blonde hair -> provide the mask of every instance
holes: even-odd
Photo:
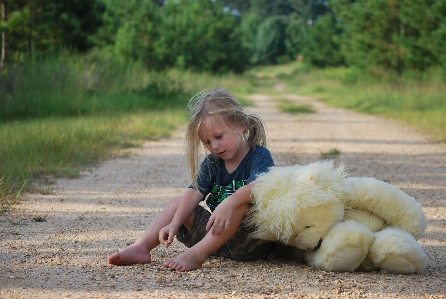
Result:
[[[251,149],[257,145],[266,146],[266,133],[264,121],[258,115],[245,113],[239,102],[227,91],[220,87],[212,90],[204,90],[193,97],[189,102],[188,107],[191,112],[191,116],[188,124],[185,141],[186,153],[191,178],[195,187],[198,188],[197,177],[199,173],[199,151],[202,144],[198,136],[198,131],[202,123],[210,117],[216,118],[225,126],[233,128],[240,125],[246,128],[243,137]]]

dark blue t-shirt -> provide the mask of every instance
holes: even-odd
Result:
[[[257,145],[254,149],[250,149],[235,171],[230,174],[227,171],[223,159],[211,154],[208,155],[201,164],[200,168],[200,172],[196,179],[199,186],[199,191],[206,197],[207,195],[206,203],[212,211],[226,198],[234,193],[238,189],[243,186],[255,181],[258,175],[268,171],[270,167],[274,166],[274,162],[268,149]],[[189,188],[193,188],[192,184]]]

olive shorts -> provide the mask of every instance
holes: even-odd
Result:
[[[235,235],[223,245],[210,255],[229,258],[235,260],[245,260],[266,259],[275,249],[275,243],[252,238],[250,236],[251,231],[245,226],[241,225]],[[177,234],[177,240],[190,248],[202,240],[208,232],[206,230],[206,226],[211,215],[211,213],[199,204],[196,209],[191,231],[188,231],[185,226],[181,226]]]

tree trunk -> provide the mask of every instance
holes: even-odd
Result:
[[[1,52],[0,65],[0,69],[3,69],[5,65],[6,53],[6,33],[4,32],[2,32],[1,37]],[[1,2],[1,17],[3,21],[6,21],[6,6],[5,2]]]
[[[29,25],[28,43],[29,52],[29,56],[30,62],[32,59],[32,52],[33,46],[32,41],[33,43],[32,38],[33,22],[33,13],[32,10],[30,14]]]

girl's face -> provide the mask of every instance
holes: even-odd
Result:
[[[201,141],[209,152],[224,160],[226,162],[238,161],[240,157],[243,158],[246,153],[241,149],[246,149],[247,145],[246,141],[242,138],[244,130],[244,127],[240,126],[241,127],[230,128],[221,123],[220,121],[212,117],[205,120],[199,127],[198,136]]]

